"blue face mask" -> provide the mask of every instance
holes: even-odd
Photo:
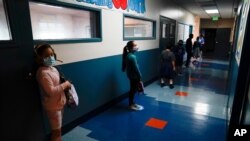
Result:
[[[54,56],[49,56],[51,57],[47,57],[43,59],[45,67],[46,66],[52,66],[56,64],[56,60],[55,60]]]
[[[132,51],[135,52],[136,52],[140,49],[138,47],[134,47]]]

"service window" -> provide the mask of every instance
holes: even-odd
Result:
[[[155,26],[156,22],[152,20],[140,18],[136,17],[124,16],[124,39],[127,40],[134,40],[139,39],[137,40],[150,39],[154,39],[155,37]]]
[[[33,39],[36,40],[43,40],[56,41],[60,40],[65,42],[65,40],[70,42],[70,40],[91,39],[96,38],[100,38],[100,22],[99,18],[100,12],[98,11],[94,11],[82,9],[78,9],[73,7],[69,7],[53,5],[42,3],[33,2],[29,2],[31,21],[32,25]]]
[[[0,0],[0,41],[7,41],[12,40],[10,29],[8,21],[7,14],[5,7],[4,2],[3,0]]]

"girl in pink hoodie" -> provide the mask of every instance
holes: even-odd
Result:
[[[72,84],[68,81],[64,82],[65,83],[60,83],[60,77],[59,73],[55,67],[52,67],[55,65],[56,61],[56,55],[52,47],[48,44],[45,44],[41,45],[36,48],[37,58],[37,62],[39,65],[38,72],[37,70],[36,77],[39,84],[40,90],[40,91],[42,98],[42,104],[45,111],[48,117],[50,123],[51,131],[51,141],[61,141],[61,130],[63,113],[63,109],[66,102],[66,98],[64,92],[64,90],[70,89],[71,85]]]

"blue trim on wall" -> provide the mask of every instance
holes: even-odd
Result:
[[[107,57],[90,60],[67,64],[59,66],[65,75],[67,79],[71,80],[75,86],[79,97],[79,106],[73,110],[66,108],[64,113],[63,124],[65,127],[76,120],[82,117],[99,108],[113,100],[118,99],[129,91],[129,82],[127,78],[126,73],[121,71],[121,67],[122,57],[120,54],[115,56]],[[136,53],[138,64],[142,74],[142,79],[144,82],[148,82],[147,84],[158,76],[158,65],[160,53],[158,48],[157,49],[142,51]]]
[[[236,93],[236,87],[238,79],[239,70],[239,66],[238,65],[235,57],[235,53],[233,51],[230,58],[230,65],[228,77],[229,77],[228,79],[227,94],[228,92],[227,109],[229,110],[230,108],[230,111],[228,111],[227,110],[226,116],[227,122],[228,138],[229,136],[231,131],[230,126],[231,126],[230,124],[232,116],[236,116],[231,114],[233,114],[232,111],[233,107],[234,99],[237,94]]]
[[[228,96],[229,94],[228,101],[228,108],[232,109],[233,101],[235,94],[237,80],[239,67],[238,66],[235,58],[233,54],[232,56],[233,56],[231,63],[230,61],[230,69],[229,69],[230,71],[228,76],[229,76],[228,82],[229,80],[228,89]],[[229,116],[228,119],[229,120],[230,118],[229,117],[232,115],[227,115]]]

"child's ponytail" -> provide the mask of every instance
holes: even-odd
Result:
[[[122,64],[122,71],[124,72],[126,69],[126,58],[129,52],[131,52],[131,50],[132,50],[134,45],[134,41],[128,41],[126,45],[123,49]]]
[[[126,45],[123,49],[122,62],[122,71],[124,72],[126,69],[126,58],[129,52],[128,48]]]

